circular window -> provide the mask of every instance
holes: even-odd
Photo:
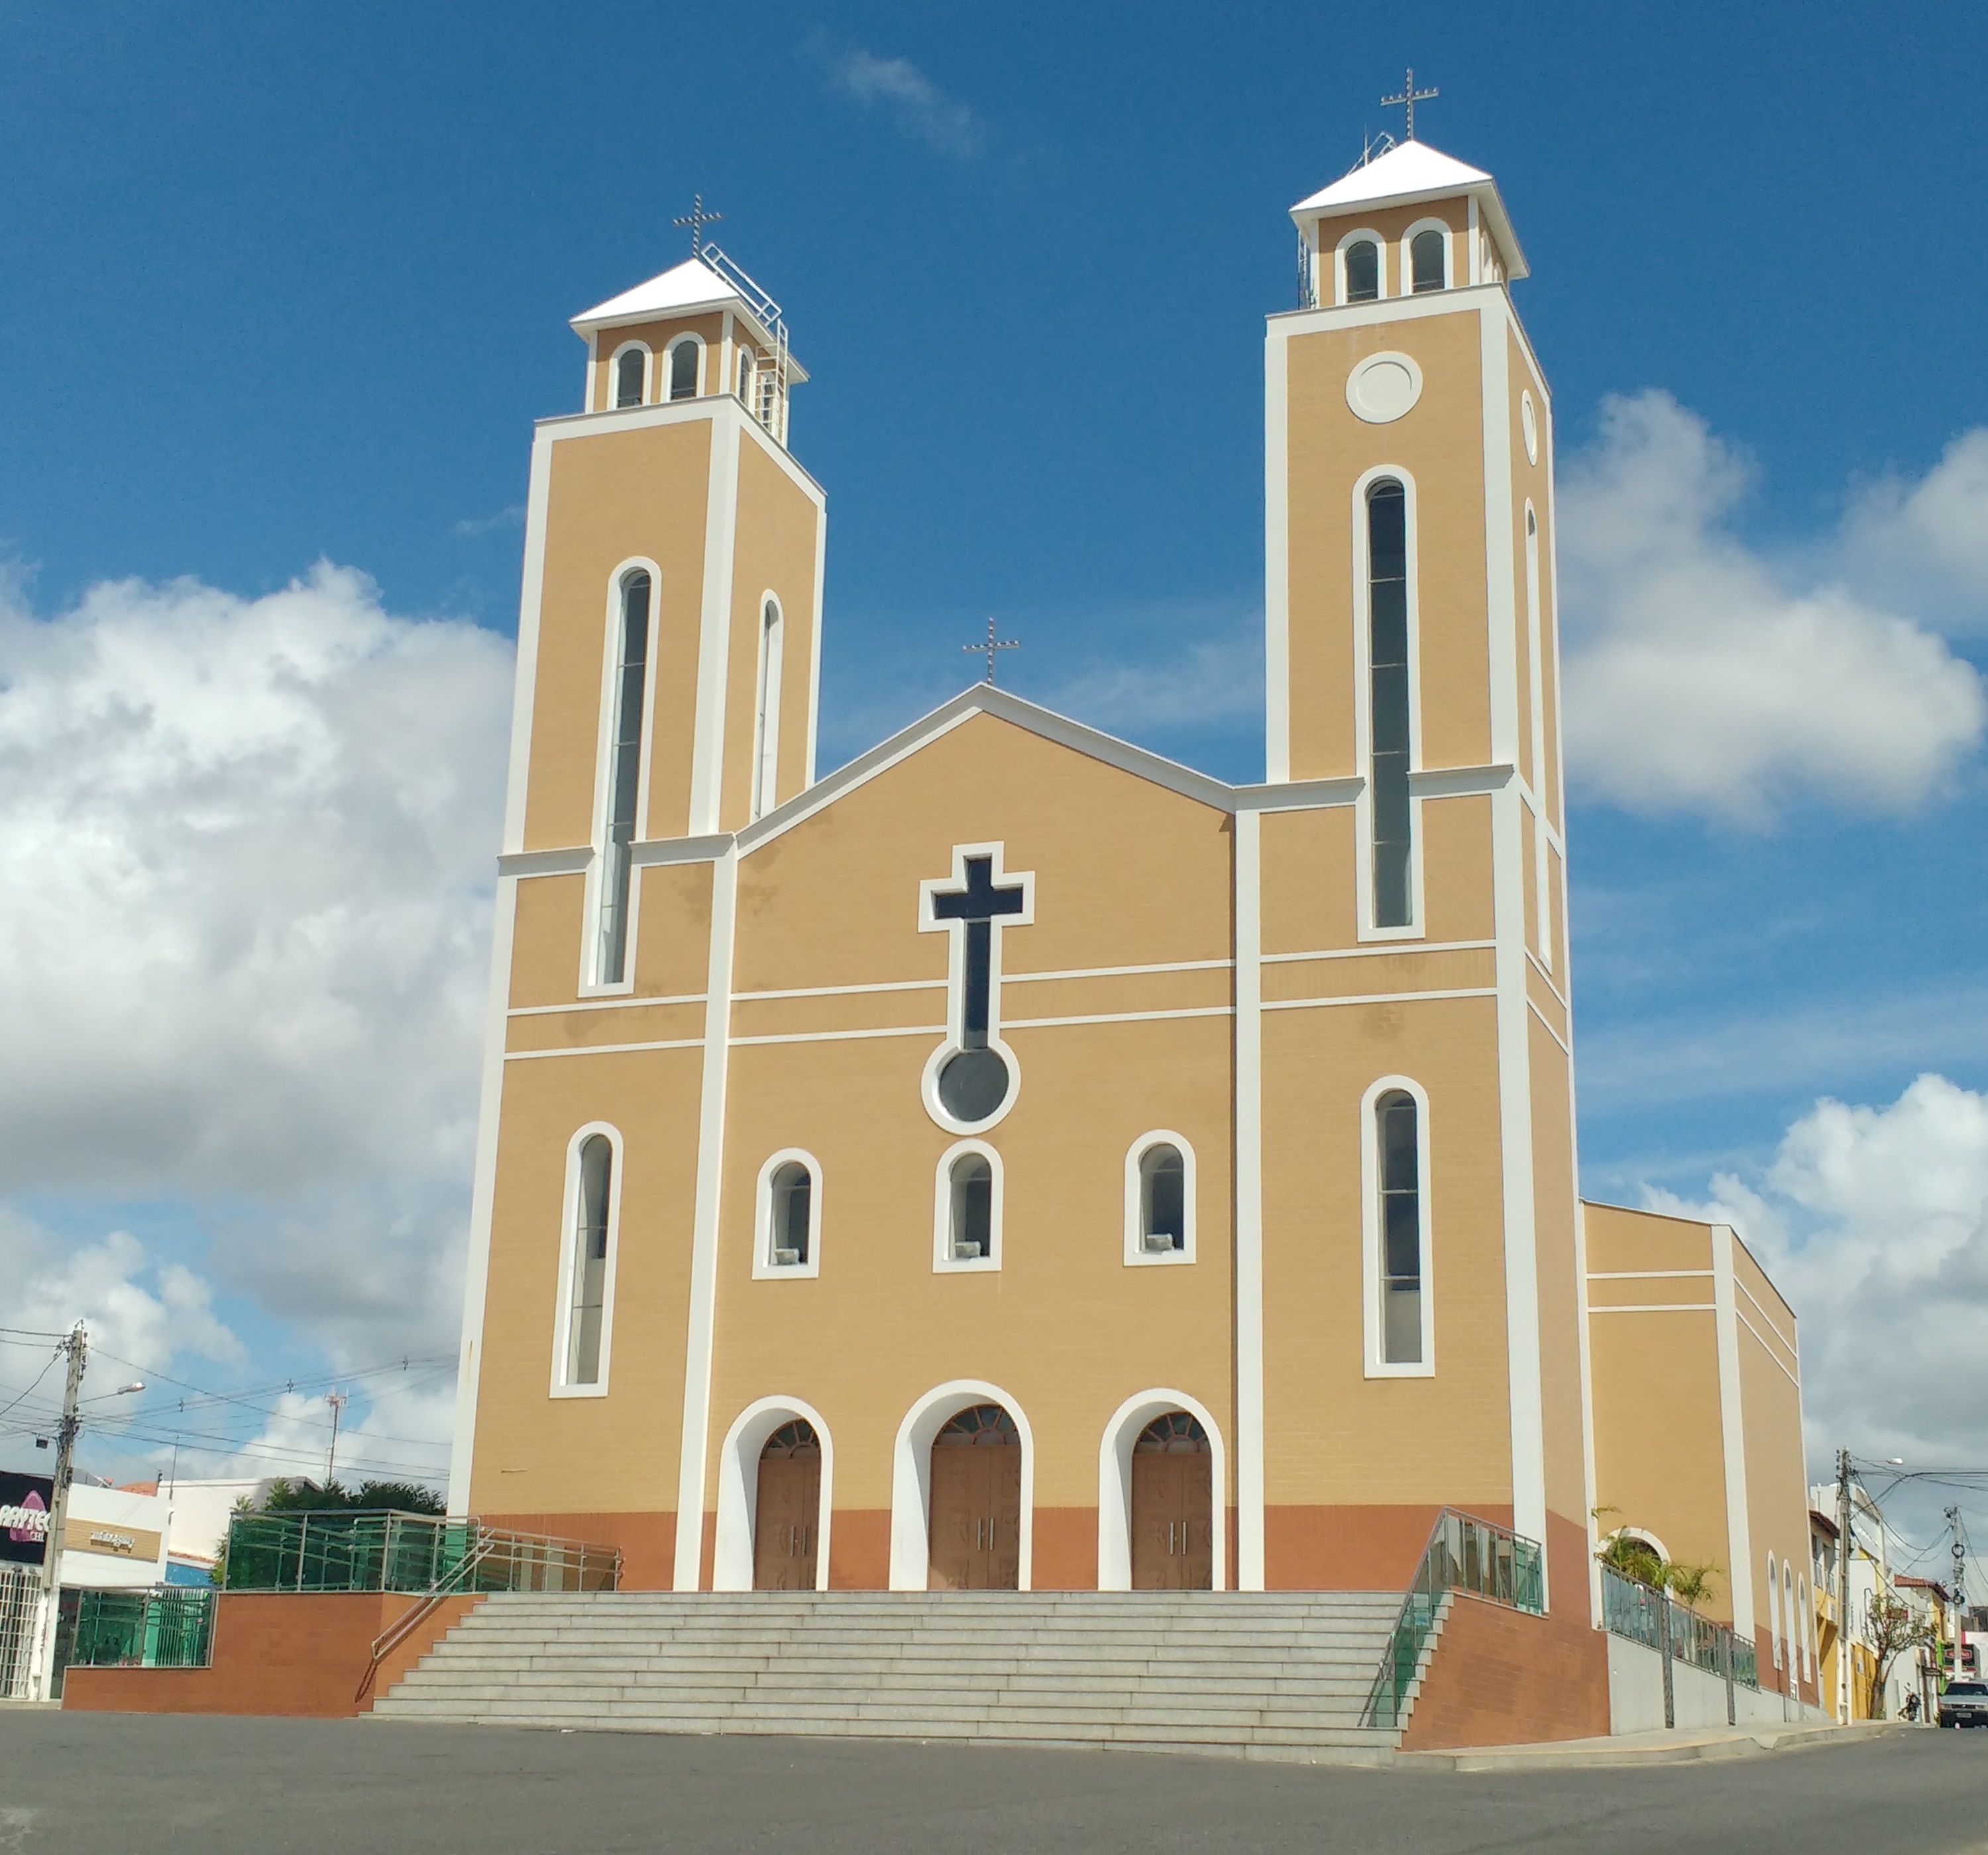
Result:
[[[985,1122],[999,1110],[1008,1096],[1011,1082],[1007,1066],[1000,1054],[990,1048],[962,1050],[947,1061],[939,1072],[935,1086],[940,1105],[956,1122],[969,1125]]]
[[[1410,356],[1398,353],[1382,353],[1368,356],[1356,365],[1348,377],[1345,394],[1349,407],[1363,421],[1375,424],[1391,422],[1405,415],[1418,402],[1423,387],[1419,367]]]
[[[1523,439],[1529,462],[1537,465],[1538,459],[1538,433],[1537,414],[1531,395],[1528,390],[1522,393],[1520,411]]]

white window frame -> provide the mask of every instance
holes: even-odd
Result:
[[[707,344],[702,336],[694,332],[685,332],[672,337],[665,346],[663,354],[664,364],[657,384],[660,403],[671,403],[670,392],[676,351],[686,343],[695,343],[698,350],[693,399],[705,397],[705,371],[708,358],[705,352]]]
[[[820,1162],[810,1151],[798,1147],[786,1147],[776,1151],[766,1161],[759,1171],[756,1194],[755,1232],[752,1274],[754,1279],[806,1279],[818,1277],[820,1269],[823,1201],[823,1172]],[[810,1185],[807,1261],[787,1265],[774,1262],[773,1256],[773,1184],[776,1174],[788,1164],[800,1164],[809,1172]]]
[[[1772,1666],[1777,1669],[1783,1667],[1782,1640],[1782,1615],[1778,1582],[1777,1556],[1771,1549],[1766,1554],[1766,1563]]]
[[[1424,764],[1421,732],[1418,492],[1413,474],[1398,463],[1376,465],[1362,474],[1354,485],[1352,502],[1356,754],[1362,785],[1354,806],[1358,855],[1356,866],[1357,937],[1361,942],[1414,940],[1425,938],[1423,798],[1415,790],[1415,776]],[[1403,489],[1407,567],[1411,857],[1409,861],[1410,920],[1405,926],[1384,928],[1374,925],[1371,607],[1371,552],[1368,498],[1373,485],[1384,480],[1398,482]]]
[[[1184,1136],[1170,1129],[1152,1129],[1138,1137],[1128,1147],[1124,1162],[1124,1261],[1127,1266],[1165,1266],[1192,1263],[1195,1259],[1196,1226],[1196,1159],[1192,1145]],[[1172,1146],[1181,1154],[1183,1167],[1183,1248],[1178,1251],[1148,1252],[1143,1245],[1141,1161],[1147,1153],[1161,1145]]]
[[[759,601],[760,626],[756,677],[756,704],[750,786],[749,819],[755,822],[778,804],[777,796],[782,682],[784,676],[784,608],[777,594],[769,588],[762,593]]]
[[[942,1154],[935,1171],[933,1266],[934,1273],[998,1272],[1002,1263],[1004,1188],[1003,1168],[999,1152],[985,1140],[970,1137],[955,1141]],[[951,1222],[952,1167],[956,1160],[969,1153],[987,1158],[991,1169],[989,1255],[984,1258],[962,1259],[953,1256]]]
[[[1435,230],[1443,235],[1443,280],[1441,290],[1445,292],[1456,287],[1454,245],[1456,235],[1453,228],[1439,217],[1425,217],[1415,221],[1405,229],[1398,243],[1402,288],[1400,294],[1405,298],[1415,296],[1412,252],[1414,239],[1422,232]],[[1432,291],[1421,293],[1432,295],[1441,292]]]
[[[624,1147],[619,1130],[610,1123],[595,1120],[580,1127],[569,1139],[562,1205],[562,1231],[559,1252],[549,1392],[553,1398],[604,1397],[609,1390],[620,1208],[624,1171]],[[580,1224],[581,1150],[596,1134],[607,1137],[610,1144],[611,1157],[598,1380],[592,1384],[571,1384],[566,1378],[575,1264]]]
[[[1539,958],[1544,970],[1553,970],[1556,938],[1550,916],[1550,848],[1543,783],[1546,747],[1542,614],[1540,597],[1540,552],[1536,505],[1529,497],[1523,503],[1523,545],[1529,664],[1530,732],[1534,819],[1535,904]]]
[[[1366,1377],[1432,1377],[1435,1370],[1433,1264],[1433,1216],[1431,1191],[1432,1120],[1428,1093],[1420,1083],[1406,1076],[1391,1075],[1378,1078],[1366,1090],[1361,1103],[1361,1172],[1363,1255],[1362,1279]],[[1398,1090],[1410,1096],[1417,1106],[1418,1212],[1420,1216],[1422,1360],[1414,1362],[1389,1362],[1384,1359],[1381,1301],[1383,1265],[1381,1195],[1381,1163],[1376,1108],[1381,1096]]]
[[[617,405],[620,365],[624,355],[631,351],[640,351],[644,357],[642,394],[637,405],[647,405],[653,402],[654,384],[654,355],[648,343],[640,340],[627,340],[617,346],[609,357],[605,411],[626,411],[635,409]]]
[[[577,995],[583,997],[625,996],[634,993],[638,941],[641,866],[631,869],[624,975],[617,982],[600,978],[600,911],[610,817],[622,603],[625,581],[637,571],[648,574],[651,590],[635,814],[635,843],[643,841],[648,809],[661,593],[661,569],[652,558],[632,556],[618,563],[607,578],[591,852],[586,882],[584,927]]]
[[[1338,242],[1334,251],[1334,301],[1336,307],[1349,305],[1346,275],[1345,253],[1352,244],[1364,240],[1374,243],[1377,253],[1378,302],[1388,299],[1387,263],[1389,242],[1373,228],[1363,227],[1347,232]]]

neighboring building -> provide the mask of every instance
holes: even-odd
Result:
[[[1956,1620],[1951,1593],[1940,1582],[1901,1573],[1892,1578],[1893,1590],[1929,1640],[1916,1646],[1902,1659],[1898,1671],[1901,1708],[1907,1695],[1916,1694],[1920,1700],[1921,1718],[1935,1718],[1942,1668],[1950,1665]]]
[[[169,1485],[173,1505],[170,1582],[202,1584],[209,1582],[234,1511],[245,1501],[252,1506],[260,1506],[278,1477],[179,1479]],[[314,1485],[299,1478],[289,1478],[295,1486]]]
[[[1730,1227],[1590,1204],[1584,1207],[1597,1495],[1604,1524],[1640,1533],[1666,1561],[1716,1567],[1712,1596],[1697,1607],[1754,1642],[1761,1684],[1814,1706],[1831,1704],[1818,1674],[1808,1495],[1804,1483],[1800,1357],[1794,1313]]]
[[[72,1482],[65,1519],[59,1582],[65,1589],[145,1589],[166,1582],[172,1511],[171,1501],[157,1493],[155,1484],[128,1488],[92,1485],[79,1478]]]
[[[1871,1629],[1872,1607],[1880,1600],[1905,1601],[1915,1613],[1933,1618],[1946,1629],[1946,1590],[1929,1581],[1893,1573],[1890,1531],[1881,1507],[1860,1483],[1852,1483],[1851,1538],[1848,1548],[1850,1614],[1847,1634],[1851,1650],[1847,1686],[1834,1654],[1833,1629],[1838,1586],[1838,1553],[1844,1549],[1837,1521],[1838,1493],[1834,1484],[1814,1485],[1809,1488],[1811,1539],[1819,1542],[1817,1561],[1827,1567],[1832,1639],[1822,1691],[1823,1702],[1841,1720],[1898,1718],[1907,1695],[1919,1690],[1921,1658],[1912,1651],[1896,1657],[1887,1669],[1882,1695],[1872,1693],[1878,1671]]]
[[[1563,1682],[1594,1678],[1596,1505],[1742,1571],[1729,1603],[1797,1695],[1812,1694],[1794,1316],[1726,1229],[1577,1205],[1550,394],[1507,291],[1526,265],[1492,177],[1412,140],[1299,204],[1305,303],[1270,319],[1266,350],[1268,779],[1229,786],[982,684],[824,779],[815,773],[826,497],[787,448],[792,362],[777,306],[712,250],[575,319],[588,353],[583,411],[539,425],[530,474],[518,677],[451,1506],[502,1524],[614,1543],[633,1586],[707,1587],[1401,1589],[1445,1505],[1487,1516],[1542,1544]],[[1633,1276],[1664,1283],[1666,1308],[1618,1291]]]

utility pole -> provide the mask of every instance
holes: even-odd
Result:
[[[1839,1536],[1838,1554],[1838,1714],[1839,1723],[1848,1724],[1852,1715],[1853,1685],[1851,1671],[1850,1556],[1852,1548],[1852,1505],[1851,1457],[1846,1448],[1838,1451],[1838,1500]]]
[[[332,1430],[326,1466],[326,1483],[328,1487],[333,1478],[336,1442],[342,1410],[349,1401],[349,1394],[334,1390],[327,1394],[327,1402],[332,1410]]]
[[[69,1355],[63,1414],[59,1423],[52,1492],[44,1549],[42,1622],[36,1689],[43,1698],[52,1698],[54,1652],[59,1624],[60,1567],[76,1441],[80,1427],[79,1398],[87,1352],[87,1333],[79,1320],[66,1340],[58,1343]]]

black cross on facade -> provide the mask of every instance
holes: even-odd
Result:
[[[935,1081],[941,1104],[955,1120],[967,1125],[992,1117],[1007,1097],[1012,1083],[1006,1060],[990,1044],[993,982],[993,924],[998,920],[1024,915],[1029,909],[1026,880],[997,884],[991,854],[965,857],[962,883],[955,887],[928,887],[931,924],[958,922],[964,925],[957,1051],[943,1066]]]
[[[1382,106],[1405,105],[1406,116],[1405,140],[1415,140],[1415,107],[1417,102],[1436,98],[1440,92],[1434,87],[1417,92],[1414,84],[1412,67],[1405,70],[1404,90],[1400,95],[1380,99]]]
[[[688,226],[691,231],[691,249],[693,259],[700,255],[702,247],[702,233],[705,225],[721,221],[722,214],[716,211],[706,212],[702,208],[701,192],[694,195],[693,209],[690,215],[676,217],[672,223],[678,226]]]

